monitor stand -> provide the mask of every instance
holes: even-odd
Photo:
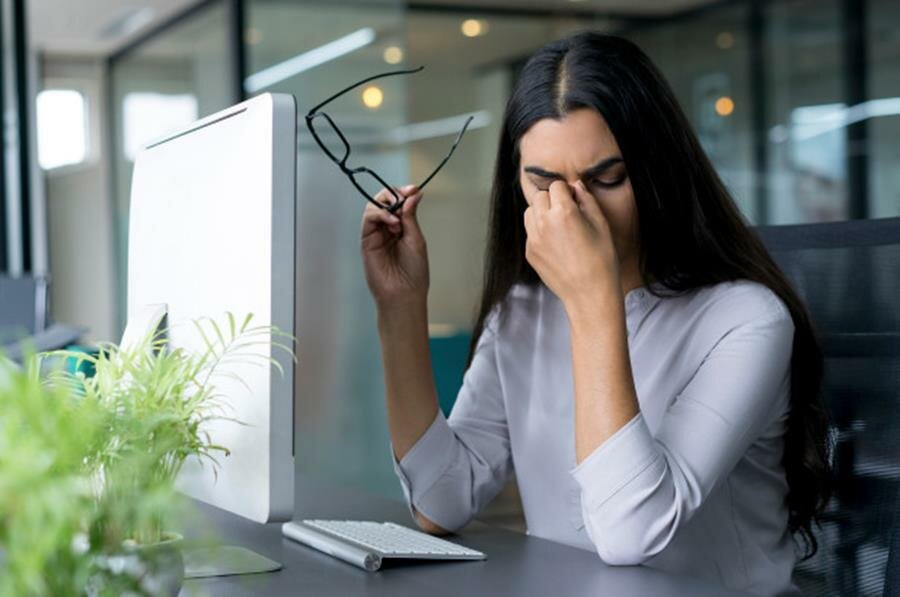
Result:
[[[223,545],[224,546],[185,548],[183,552],[185,570],[184,579],[205,578],[249,574],[271,572],[282,569],[284,565],[243,547]]]

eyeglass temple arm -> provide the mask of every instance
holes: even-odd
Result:
[[[473,118],[473,116],[469,116],[464,125],[458,134],[447,156],[443,159],[426,179],[418,186],[418,190],[422,190],[426,185],[448,161],[454,152],[462,137]]]
[[[351,85],[336,93],[309,110],[307,114],[307,119],[308,119],[324,106],[328,103],[345,93],[357,87],[375,79],[396,75],[416,73],[424,69],[424,65],[414,69],[395,71],[376,75],[369,77]]]
[[[469,116],[457,136],[448,154],[422,183],[418,185],[417,190],[421,191],[428,183],[441,169],[451,157],[470,123],[474,118],[474,116]],[[404,198],[388,206],[383,206],[390,213],[394,213],[401,208],[408,198]],[[380,180],[380,178],[372,172],[373,175]],[[392,192],[396,199],[396,194]]]

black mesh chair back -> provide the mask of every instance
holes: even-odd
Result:
[[[893,526],[889,554],[886,569],[886,574],[883,597],[900,597],[900,494],[896,502]]]
[[[755,228],[765,245],[806,302],[822,342],[825,359],[824,397],[833,421],[835,493],[817,536],[820,543],[819,555],[797,566],[794,579],[807,595],[879,595],[883,590],[900,476],[900,268],[900,218],[817,224],[761,227]]]

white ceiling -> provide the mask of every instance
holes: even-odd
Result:
[[[197,3],[199,0],[28,0],[28,14],[32,43],[43,53],[58,55],[104,55],[112,52],[159,23]],[[556,10],[561,11],[591,11],[643,15],[664,15],[711,3],[712,0],[451,0],[414,0],[419,4],[451,5],[480,8]],[[385,0],[371,0],[374,4]],[[131,31],[128,25],[136,26]],[[257,0],[269,2],[278,0]]]
[[[29,27],[32,44],[42,52],[60,55],[104,55],[112,52],[155,25],[197,3],[197,0],[27,0]],[[127,29],[129,19],[140,27],[132,32]]]

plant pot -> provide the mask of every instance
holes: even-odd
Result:
[[[99,587],[139,591],[139,594],[157,597],[177,597],[184,581],[184,562],[182,552],[183,536],[177,533],[164,531],[162,541],[152,544],[138,544],[132,541],[125,541],[121,553],[98,559],[96,563],[102,575],[94,577],[89,595],[99,595],[104,593]]]
[[[126,549],[130,549],[141,558],[147,567],[147,576],[142,583],[150,594],[156,595],[177,597],[184,579],[184,563],[182,551],[183,536],[173,532],[163,532],[163,541],[155,544],[126,546]]]

